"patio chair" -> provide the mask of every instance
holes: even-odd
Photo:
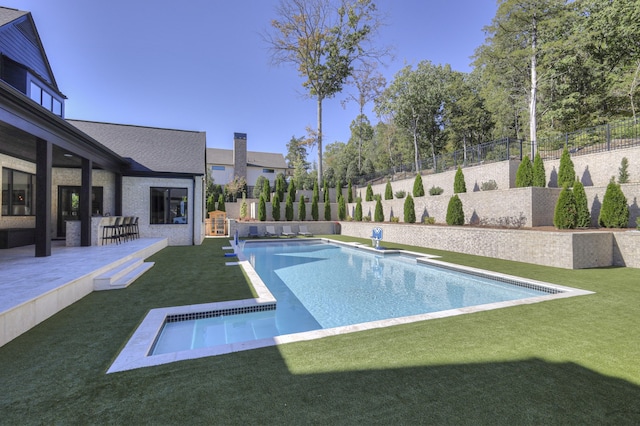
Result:
[[[306,225],[300,225],[298,234],[302,236],[308,237],[312,237],[313,235],[308,229]]]
[[[274,237],[278,236],[278,235],[275,230],[275,226],[266,226],[266,229],[265,236],[270,237]]]
[[[258,231],[258,227],[256,226],[249,226],[248,237],[255,238],[259,237]]]
[[[291,226],[283,226],[283,228],[282,235],[287,237],[290,238],[295,236],[296,234],[292,231]]]

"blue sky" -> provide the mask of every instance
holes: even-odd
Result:
[[[306,126],[316,127],[316,102],[305,97],[300,78],[293,66],[271,67],[268,50],[259,33],[269,27],[278,0],[184,0],[180,2],[165,0],[119,0],[99,1],[75,0],[0,0],[2,5],[32,12],[59,87],[68,98],[66,105],[66,118],[192,130],[207,131],[207,147],[232,149],[233,132],[247,133],[249,150],[286,153],[286,145],[293,136],[304,136]],[[388,80],[405,65],[427,60],[437,64],[450,64],[454,70],[469,71],[470,57],[485,38],[482,28],[490,23],[497,9],[496,0],[376,0],[377,7],[388,16],[377,40],[382,45],[394,45],[396,58],[381,70]],[[337,141],[348,142],[350,122],[357,116],[357,106],[352,102],[345,110],[340,103],[347,97],[344,93],[324,102],[324,123],[325,145]],[[369,110],[368,117],[373,124],[379,120]],[[315,161],[316,149],[310,152],[309,161]]]

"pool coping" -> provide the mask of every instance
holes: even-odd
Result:
[[[258,297],[247,299],[191,305],[151,309],[137,328],[109,368],[107,374],[140,368],[154,366],[185,360],[213,356],[289,343],[305,341],[349,333],[454,316],[583,295],[591,294],[595,292],[470,267],[437,260],[438,256],[402,250],[379,250],[357,242],[343,242],[325,238],[307,238],[302,241],[323,241],[385,255],[398,253],[415,257],[417,262],[425,263],[509,282],[516,282],[532,286],[553,289],[557,293],[511,301],[491,303],[436,312],[381,320],[351,325],[304,332],[242,342],[156,355],[149,355],[159,333],[168,317],[203,312],[242,308],[278,303],[241,251],[236,249],[235,243],[231,241],[232,246],[223,249],[233,249],[238,258],[237,265],[243,268]],[[262,239],[260,240],[244,240],[240,242],[241,247],[247,243],[284,242],[280,239]]]

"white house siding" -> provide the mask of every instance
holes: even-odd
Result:
[[[234,167],[229,165],[224,165],[225,170],[212,170],[213,165],[209,164],[207,167],[209,172],[209,176],[212,178],[214,183],[220,185],[224,185],[234,180]]]

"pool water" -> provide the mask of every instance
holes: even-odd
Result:
[[[166,353],[272,337],[282,335],[441,311],[458,308],[527,298],[549,294],[543,291],[419,263],[415,257],[403,255],[381,255],[354,248],[319,241],[315,242],[259,243],[246,244],[243,253],[276,299],[276,310],[166,323],[156,343],[152,354]]]

